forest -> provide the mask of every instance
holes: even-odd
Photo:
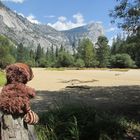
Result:
[[[0,67],[3,68],[9,64],[17,62],[23,62],[33,67],[78,67],[83,68],[81,67],[94,68],[139,68],[140,66],[140,42],[138,37],[136,36],[128,36],[127,38],[119,36],[119,34],[113,41],[112,46],[109,46],[107,37],[103,36],[99,36],[98,41],[94,44],[87,38],[84,39],[79,41],[78,46],[78,47],[73,46],[71,50],[66,49],[62,44],[60,48],[52,46],[46,50],[44,50],[39,43],[36,49],[31,49],[31,48],[20,43],[15,46],[9,39],[2,35],[0,37]]]

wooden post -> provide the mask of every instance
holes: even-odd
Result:
[[[1,140],[37,140],[37,137],[35,132],[34,127],[33,125],[28,125],[22,120],[24,119],[20,117],[16,118],[15,118],[11,115],[4,114],[3,116],[2,114],[1,125]]]

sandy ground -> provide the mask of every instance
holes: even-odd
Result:
[[[51,91],[56,91],[61,90],[68,86],[90,86],[94,87],[101,86],[109,87],[116,86],[123,86],[136,85],[140,85],[140,70],[131,70],[124,72],[119,71],[103,70],[73,70],[55,71],[48,70],[41,68],[33,68],[34,77],[32,81],[27,84],[37,90],[46,91],[46,90]]]
[[[50,70],[35,68],[37,69],[33,69],[34,74],[34,78],[28,85],[36,89],[37,96],[32,102],[32,109],[37,112],[41,112],[45,111],[49,108],[53,108],[61,104],[69,103],[71,104],[75,103],[79,103],[83,105],[86,104],[91,105],[98,109],[109,111],[113,111],[113,113],[120,114],[125,114],[126,117],[131,117],[140,121],[140,70],[130,70],[125,72],[106,70],[76,70],[54,71],[48,71]]]

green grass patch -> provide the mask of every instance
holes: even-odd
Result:
[[[48,112],[43,112],[45,113],[40,114],[40,122],[36,127],[36,129],[39,140],[113,140],[134,139],[132,138],[140,139],[140,125],[139,123],[132,120],[128,120],[128,119],[122,116],[116,116],[110,113],[100,112],[96,110],[92,107],[84,105],[72,104],[67,105],[63,104],[65,105],[58,106],[54,109],[49,109]]]
[[[46,68],[46,70],[55,71],[64,71],[66,69],[64,68],[54,68],[48,67],[50,68]]]
[[[48,67],[50,68],[46,68],[46,70],[54,71],[58,71],[71,70],[108,70],[113,71],[126,72],[130,70],[130,69],[126,68],[122,69],[124,68],[111,68],[113,69],[105,68],[83,68],[85,67],[82,68],[78,67],[80,68],[76,67],[66,67],[54,68]]]
[[[5,74],[4,72],[0,71],[0,86],[2,86],[6,83],[6,79]]]
[[[112,68],[114,69],[110,69],[110,71],[116,71],[123,72],[127,72],[131,69],[124,69],[116,68]]]

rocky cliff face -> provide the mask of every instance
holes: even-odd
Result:
[[[6,36],[15,42],[19,43],[23,43],[26,46],[31,47],[35,47],[40,43],[41,46],[45,48],[49,47],[53,44],[54,46],[58,47],[61,45],[62,45],[68,48],[71,48],[72,44],[79,41],[79,39],[86,38],[84,37],[91,39],[91,41],[95,43],[98,37],[98,36],[103,35],[103,27],[99,24],[95,23],[80,27],[66,31],[61,32],[56,30],[53,28],[47,25],[44,25],[34,24],[30,22],[25,18],[12,11],[0,2],[0,34],[2,34]]]
[[[102,26],[100,25],[102,24],[96,23],[93,23],[80,27],[69,30],[63,32],[67,37],[69,40],[70,44],[74,44],[77,45],[80,39],[81,40],[84,38],[88,38],[93,42],[91,43],[96,43],[99,36],[104,35],[104,30]]]

